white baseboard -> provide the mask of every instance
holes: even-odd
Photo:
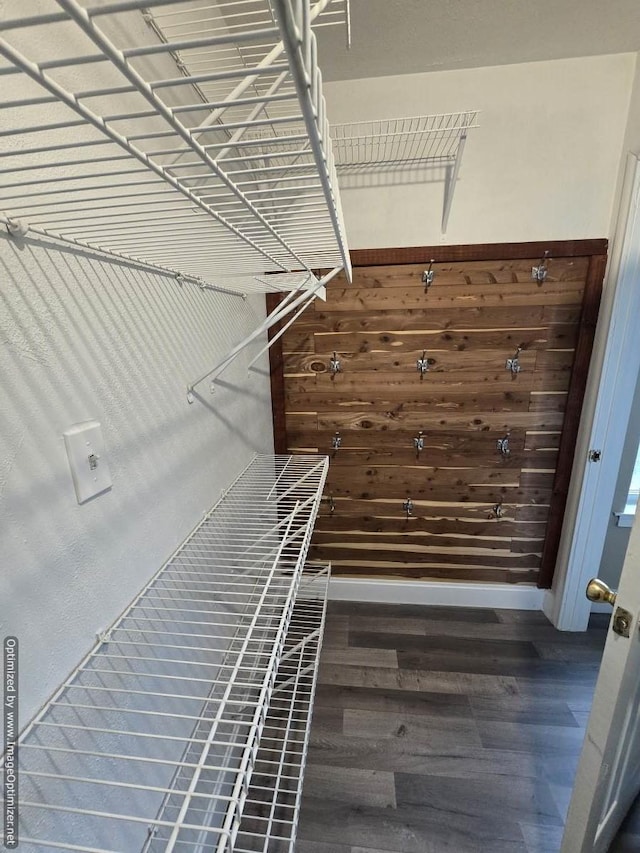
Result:
[[[545,591],[529,585],[494,584],[486,583],[451,583],[451,582],[346,578],[331,578],[329,589],[329,599],[336,600],[404,604],[413,604],[504,609],[541,610]]]

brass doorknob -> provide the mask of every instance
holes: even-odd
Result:
[[[612,607],[616,603],[617,593],[610,588],[605,582],[597,578],[593,578],[589,582],[586,589],[586,596],[590,601],[598,603],[609,603]]]

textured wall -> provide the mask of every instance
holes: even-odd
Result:
[[[273,451],[267,360],[247,379],[246,363],[262,344],[259,340],[224,373],[214,396],[202,385],[203,400],[188,406],[185,384],[209,368],[264,317],[264,297],[239,298],[206,291],[160,276],[32,239],[16,242],[1,234],[0,245],[0,631],[21,638],[22,724],[26,722],[94,642],[96,632],[110,624],[256,452]],[[102,424],[113,481],[113,489],[82,506],[77,505],[61,433],[73,423],[96,417]]]
[[[446,236],[442,238],[443,175],[437,171],[363,174],[344,182],[343,203],[347,233],[352,248],[419,245],[600,238],[608,235],[635,63],[635,54],[614,55],[335,82],[325,85],[329,118],[334,123],[476,109],[481,110],[480,127],[469,133]]]

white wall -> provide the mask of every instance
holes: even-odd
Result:
[[[246,363],[262,344],[260,340],[224,374],[214,397],[204,384],[204,399],[190,406],[186,400],[186,384],[208,368],[265,317],[264,296],[241,298],[206,291],[174,280],[33,239],[16,242],[4,234],[0,238],[0,632],[19,636],[21,644],[21,723],[25,723],[93,644],[96,632],[111,623],[257,451],[272,452],[271,412],[266,364],[248,381]],[[62,438],[63,429],[91,417],[102,423],[113,480],[112,490],[79,507],[76,501]]]
[[[440,229],[443,198],[441,174],[434,183],[416,181],[416,174],[395,174],[396,185],[389,185],[389,176],[372,175],[358,177],[359,187],[349,189],[355,180],[344,181],[343,201],[347,232],[351,248],[417,245],[552,240],[607,237],[609,229],[635,65],[634,53],[337,82],[325,84],[329,118],[332,123],[474,109],[481,110],[480,127],[469,133],[447,233],[443,239]]]

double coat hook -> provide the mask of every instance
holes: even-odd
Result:
[[[412,514],[414,506],[412,499],[408,496],[406,500],[402,505],[403,509],[406,514],[406,519],[408,520]]]
[[[533,266],[531,270],[531,278],[541,284],[546,280],[548,273],[549,250],[546,250],[538,266]]]
[[[429,288],[433,282],[435,276],[435,272],[433,268],[434,259],[431,259],[429,263],[429,267],[423,272],[422,277],[422,281],[425,286],[425,293],[427,293]]]
[[[417,371],[420,375],[420,380],[424,379],[424,374],[428,371],[429,367],[428,363],[428,359],[426,356],[426,350],[423,350],[421,358],[417,359],[416,366]]]

